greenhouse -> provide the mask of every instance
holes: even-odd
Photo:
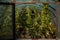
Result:
[[[0,0],[0,40],[15,40],[13,39],[20,40],[35,40],[44,39],[42,40],[48,39],[46,40],[51,39],[56,39],[56,40],[60,39],[60,11],[59,13],[60,9],[60,1],[58,0]]]

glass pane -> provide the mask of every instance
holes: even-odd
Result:
[[[12,6],[10,5],[0,5],[0,38],[3,39],[12,39],[13,37],[13,31],[12,18]]]
[[[13,0],[0,0],[0,2],[13,2]]]
[[[16,2],[30,2],[32,0],[16,0]]]
[[[56,20],[55,22],[56,18],[55,12],[56,10],[55,9],[56,5],[54,4],[22,4],[20,5],[16,4],[16,6],[15,10],[16,8],[15,17],[16,21],[15,19],[16,31],[16,38],[27,38],[25,39],[30,38],[40,38],[38,39],[45,38],[53,38],[51,39],[56,38],[56,33],[55,35],[56,31]]]

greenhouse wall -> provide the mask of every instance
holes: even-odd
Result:
[[[49,39],[54,40],[56,40],[54,39],[59,40],[60,40],[60,39],[57,38],[60,38],[60,5],[59,7],[60,3],[58,0],[0,0],[1,3],[14,3],[15,5],[15,21],[14,19],[15,23],[15,35],[17,40],[38,40],[36,39],[41,40],[49,40],[47,39],[51,40]],[[12,5],[6,6],[5,4],[6,8],[4,8],[4,5],[0,5],[0,31],[1,29],[0,34],[0,38],[3,38],[1,39],[6,38],[13,38],[13,32],[12,19],[11,20],[12,16],[12,14],[11,10],[12,12],[12,7],[9,7]],[[47,24],[48,20],[43,19],[47,16],[46,15],[48,16],[46,19],[48,18],[50,20],[49,18],[52,18],[51,23],[52,21],[52,25],[50,22],[51,25],[49,26],[54,25],[51,27],[48,26],[49,23]],[[41,28],[42,30],[43,28],[42,32],[39,28],[43,26],[45,27]],[[46,4],[51,5],[49,7],[47,6],[44,4]],[[24,20],[26,16],[27,20],[24,21]],[[46,14],[45,16],[45,14],[48,10],[48,14]],[[37,24],[37,19],[39,22],[39,24]],[[49,29],[50,27],[52,30],[52,31]],[[26,35],[30,35],[31,36],[26,36]],[[45,5],[45,9],[44,8],[43,4],[44,6]],[[20,31],[20,29],[22,30],[24,31]],[[49,11],[48,9],[50,9],[50,12]],[[43,23],[44,21],[45,23],[45,24]],[[49,13],[50,13],[51,13],[50,15]],[[32,17],[33,15],[33,19]],[[47,25],[45,25],[46,23]],[[46,29],[46,33],[45,31]],[[39,32],[39,36],[38,34]],[[42,10],[44,11],[41,11]],[[42,23],[42,26],[41,25]],[[49,27],[46,27],[47,26]],[[28,28],[29,27],[31,28]],[[28,30],[30,31],[27,31]]]

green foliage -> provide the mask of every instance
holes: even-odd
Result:
[[[51,12],[49,11],[49,4],[46,4],[45,3],[41,6],[41,11],[39,12],[38,9],[36,8],[36,6],[34,6],[31,8],[29,6],[26,6],[26,7],[22,8],[21,12],[18,13],[16,13],[17,15],[16,15],[17,17],[16,17],[16,20],[18,20],[19,21],[18,24],[16,24],[17,26],[16,27],[17,30],[18,30],[18,32],[20,32],[20,36],[19,37],[21,37],[21,38],[55,38],[55,31],[56,29],[55,29],[55,23],[52,21],[53,19],[52,19]],[[18,11],[16,10],[16,12]],[[17,23],[17,21],[16,22]],[[19,26],[19,27],[18,26]],[[18,27],[18,28],[17,28]],[[22,29],[22,30],[21,30]]]
[[[49,11],[48,4],[43,4],[42,8],[41,9],[41,22],[42,30],[46,31],[45,32],[44,36],[45,34],[47,38],[54,38],[55,34],[54,35],[55,31],[55,25],[53,21],[52,20],[51,12]],[[52,36],[53,33],[54,36]],[[53,30],[54,30],[54,31],[53,32]]]
[[[12,36],[13,27],[12,26],[12,12],[11,9],[12,11],[12,6],[10,5],[7,6],[7,5],[2,6],[4,5],[0,5],[0,37],[2,37],[3,38]],[[5,6],[5,7],[4,8],[4,6]]]

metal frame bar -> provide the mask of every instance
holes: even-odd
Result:
[[[58,11],[57,7],[58,3],[56,3],[56,13],[55,11],[56,17],[56,38],[57,36],[56,40],[58,40],[58,35],[57,37],[58,33],[57,35],[58,31],[58,13],[57,9]]]
[[[57,2],[41,2],[38,0],[36,1],[38,2],[34,2],[34,0],[31,0],[31,2],[16,2],[16,0],[13,0],[13,3],[18,4],[31,4],[40,3],[38,4],[43,3],[47,3],[51,4],[58,3],[58,0],[55,1]]]

